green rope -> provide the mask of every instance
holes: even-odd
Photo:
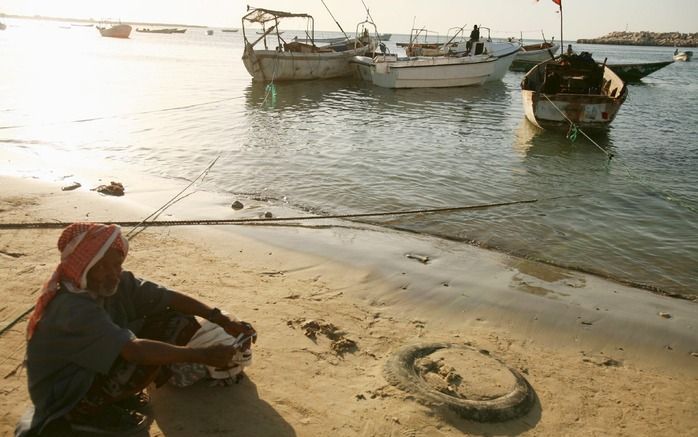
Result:
[[[571,124],[567,134],[567,138],[572,142],[574,143],[576,141],[579,131],[576,125],[572,124]]]

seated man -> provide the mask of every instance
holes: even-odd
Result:
[[[233,356],[251,346],[249,339],[241,346],[216,345],[203,348],[186,347],[187,343],[199,327],[194,316],[200,316],[220,326],[231,336],[256,338],[256,332],[250,324],[229,319],[218,310],[188,296],[136,278],[131,272],[121,270],[129,245],[117,225],[75,223],[66,228],[59,237],[58,246],[61,253],[61,262],[43,287],[27,327],[27,369],[29,392],[33,405],[18,425],[15,435],[22,436],[59,432],[63,434],[79,431],[119,434],[137,430],[146,425],[145,416],[139,412],[147,403],[147,396],[143,391],[152,381],[163,382],[168,378],[165,365],[184,362],[199,363],[220,368],[229,368]]]

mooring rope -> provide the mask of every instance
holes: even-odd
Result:
[[[63,124],[80,123],[98,121],[115,118],[123,118],[135,115],[141,115],[162,112],[190,109],[195,107],[204,106],[215,104],[237,99],[240,97],[229,97],[231,98],[220,99],[212,101],[190,104],[159,109],[127,113],[107,115],[100,117],[87,118],[59,121],[49,123],[26,125],[0,126],[0,130],[11,129],[31,128],[49,126],[54,126]]]
[[[277,52],[275,57],[274,66],[272,72],[272,77],[270,83],[266,85],[265,90],[265,95],[261,105],[264,106],[270,94],[272,95],[272,105],[275,105],[276,89],[274,82],[278,63],[279,59],[279,52]],[[260,66],[261,68],[261,63]]]
[[[582,194],[575,194],[537,199],[530,199],[491,203],[439,208],[433,208],[397,211],[387,211],[367,213],[342,214],[315,216],[298,216],[262,218],[228,219],[193,219],[153,221],[147,222],[147,226],[167,227],[201,225],[238,225],[279,222],[337,219],[350,219],[372,217],[429,214],[485,209],[520,204],[526,204],[565,198],[582,197]],[[64,228],[74,222],[40,222],[0,223],[0,230],[21,229],[51,229]],[[125,227],[134,227],[143,225],[143,221],[113,221],[108,223],[115,224]]]
[[[694,213],[698,213],[698,210],[680,199],[678,199],[658,188],[649,182],[633,174],[628,166],[621,162],[620,165],[630,178],[654,190],[660,194],[662,198],[670,202],[678,205]],[[592,139],[586,133],[567,117],[565,113],[545,94],[541,93],[548,101],[565,119],[570,125],[570,130],[567,136],[573,143],[578,133],[580,133],[607,156],[609,161],[615,156],[606,150]]]
[[[136,236],[146,228],[152,222],[146,223],[150,219],[155,220],[163,212],[168,208],[193,193],[191,193],[184,195],[184,193],[198,181],[203,181],[212,168],[221,156],[219,154],[201,173],[184,188],[164,204],[142,220],[137,224],[126,234],[126,238],[130,240]]]
[[[308,216],[244,219],[213,219],[153,221],[146,221],[173,204],[173,200],[176,199],[194,183],[196,179],[192,183],[152,214],[140,221],[108,222],[125,227],[134,227],[126,236],[130,240],[140,233],[147,226],[177,226],[200,225],[238,225],[263,223],[267,224],[275,222],[332,219],[350,219],[354,218],[441,213],[470,210],[474,210],[521,204],[527,204],[563,198],[579,197],[583,195],[569,195],[538,199],[532,199],[452,207],[370,213],[342,214],[322,216]],[[47,229],[64,228],[73,222],[34,222],[30,223],[0,223],[0,229]],[[33,310],[34,305],[13,320],[0,330],[0,337]],[[204,176],[216,162],[217,158],[202,172],[198,179]],[[134,233],[139,227],[143,228]]]

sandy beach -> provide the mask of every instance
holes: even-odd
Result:
[[[212,387],[204,381],[184,390],[166,386],[150,392],[154,400],[149,436],[357,436],[558,435],[687,436],[698,433],[698,308],[694,302],[660,296],[592,276],[443,240],[354,223],[327,220],[271,226],[150,227],[133,239],[125,268],[140,276],[196,296],[254,324],[259,333],[253,363],[238,386]],[[431,342],[466,343],[522,373],[535,392],[536,402],[527,416],[492,425],[466,420],[444,407],[421,404],[414,396],[388,383],[384,373],[385,362],[402,346]],[[103,196],[89,190],[90,183],[75,191],[61,191],[61,184],[0,175],[0,223],[43,221],[117,221],[144,218],[184,186],[147,186],[127,177],[125,197]],[[58,229],[0,230],[0,320],[3,328],[33,305],[38,290],[57,262]],[[26,323],[26,317],[0,336],[2,388],[0,392],[0,435],[9,435],[29,402],[22,364]],[[229,207],[235,199],[198,193],[173,206],[161,219],[257,217],[265,211],[263,204],[250,204],[237,213]],[[301,326],[311,320],[332,324],[342,339],[353,341],[356,347],[338,348],[337,341],[321,333],[311,339]]]

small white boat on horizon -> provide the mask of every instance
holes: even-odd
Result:
[[[685,62],[689,62],[692,58],[693,52],[689,50],[680,52],[676,49],[673,56],[673,60],[676,61]]]

